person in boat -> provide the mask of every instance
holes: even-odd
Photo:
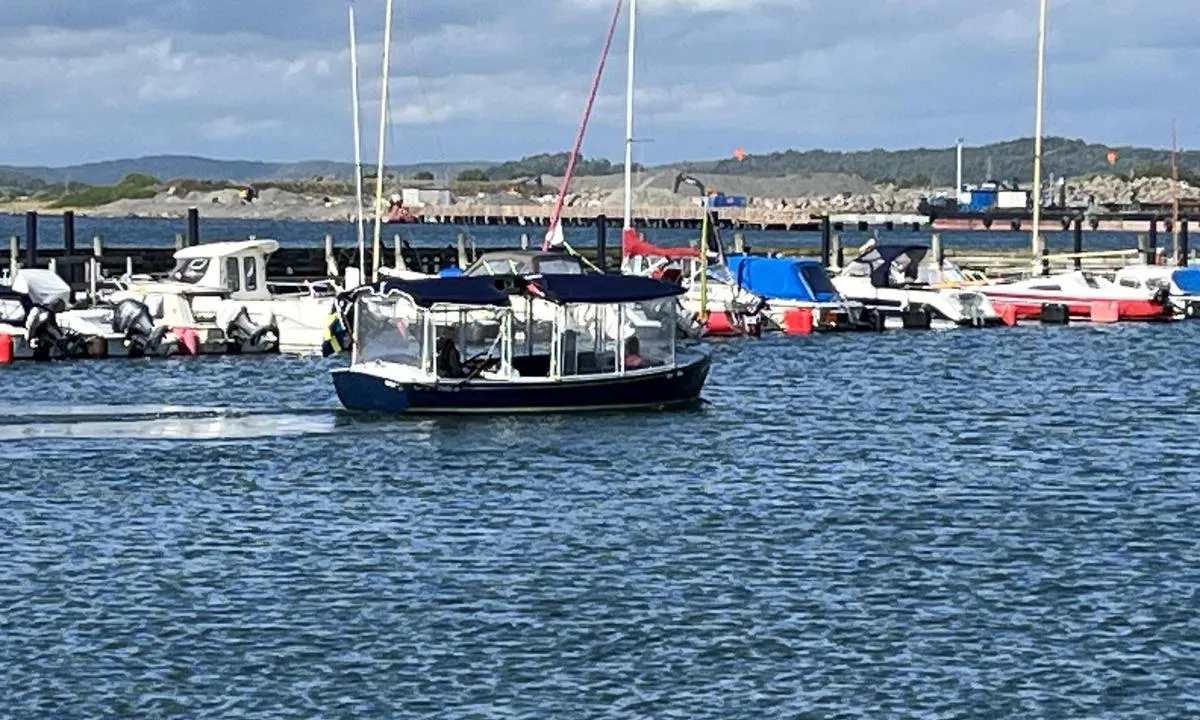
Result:
[[[449,378],[461,378],[466,376],[466,371],[456,344],[457,334],[456,328],[452,326],[444,329],[436,344],[437,359],[436,363],[438,376]]]
[[[647,367],[648,363],[640,356],[640,342],[637,336],[631,336],[625,340],[624,353],[625,359],[624,361],[626,369],[637,369]]]

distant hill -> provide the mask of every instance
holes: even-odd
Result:
[[[953,186],[956,169],[955,147],[899,150],[876,150],[841,152],[818,150],[777,152],[763,155],[750,155],[739,161],[733,158],[716,161],[684,163],[686,170],[719,174],[765,176],[800,175],[825,172],[855,174],[872,181],[923,179],[925,185]],[[1074,177],[1097,173],[1140,174],[1158,174],[1171,165],[1170,150],[1104,145],[1060,137],[1047,137],[1043,144],[1043,167],[1046,175]],[[964,182],[1019,179],[1023,184],[1032,180],[1034,144],[1032,137],[964,149]],[[1179,163],[1183,170],[1200,171],[1200,151],[1180,152]],[[1115,165],[1109,162],[1110,150],[1118,153]]]
[[[113,185],[131,173],[145,173],[163,181],[179,178],[241,182],[326,179],[347,181],[353,179],[352,163],[316,160],[288,163],[216,160],[189,156],[163,155],[98,162],[65,167],[0,167],[0,188],[69,182],[93,185]],[[829,173],[856,175],[873,182],[892,180],[909,186],[952,186],[955,172],[955,147],[894,150],[879,149],[843,152],[820,150],[790,150],[734,159],[673,163],[650,170],[680,167],[692,172],[759,177]],[[1099,173],[1162,175],[1170,171],[1170,150],[1095,144],[1076,139],[1049,136],[1044,143],[1045,174],[1071,177]],[[1024,138],[965,149],[963,178],[968,182],[1017,179],[1026,184],[1032,177],[1033,138]],[[389,174],[410,177],[419,172],[431,172],[439,181],[450,182],[458,173],[470,169],[485,170],[492,180],[532,175],[562,176],[569,153],[538,155],[501,163],[485,161],[399,165],[388,167]],[[621,171],[619,165],[604,159],[585,159],[576,166],[579,175],[604,175]],[[1180,152],[1181,176],[1200,174],[1200,151]],[[1117,152],[1115,164],[1109,164],[1109,151]],[[365,170],[371,175],[373,164]]]
[[[245,182],[263,180],[307,180],[317,177],[328,179],[353,179],[354,169],[353,163],[318,160],[284,163],[218,160],[189,156],[162,155],[90,163],[61,167],[24,167],[0,166],[0,185],[19,185],[35,179],[48,183],[72,182],[93,185],[112,185],[131,173],[144,173],[160,179],[183,178]],[[431,172],[437,177],[447,176],[451,178],[464,169],[491,167],[491,162],[457,162],[452,163],[425,163],[387,167],[389,173],[407,176],[424,171]],[[374,172],[374,163],[363,169],[368,173]]]

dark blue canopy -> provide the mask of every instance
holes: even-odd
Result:
[[[624,303],[660,299],[680,295],[686,291],[680,286],[648,277],[628,275],[578,274],[546,274],[526,278],[533,287],[530,293],[558,303]]]
[[[427,307],[437,304],[452,304],[506,306],[513,295],[540,297],[558,303],[619,303],[658,299],[682,294],[684,290],[679,286],[646,277],[621,275],[552,274],[548,275],[522,276],[506,275],[456,276],[414,279],[390,279],[352,291],[355,296],[364,291],[382,293],[397,291],[410,295],[419,306]]]
[[[389,279],[365,288],[380,293],[396,291],[410,295],[419,306],[429,307],[435,304],[495,305],[508,305],[508,294],[505,290],[504,280],[508,280],[508,287],[512,288],[514,280],[520,279],[486,276],[474,277],[458,276],[456,277],[439,277],[424,279]]]

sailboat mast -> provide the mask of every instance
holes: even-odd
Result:
[[[393,10],[393,0],[387,0],[385,15],[385,30],[383,47],[381,100],[375,202],[375,219],[372,252],[372,282],[378,282],[381,261],[381,237],[382,227],[381,206],[383,201],[385,150],[388,109],[390,58]]]
[[[1172,188],[1173,203],[1172,220],[1173,255],[1177,264],[1180,262],[1180,198],[1178,154],[1176,122],[1173,118],[1171,135],[1172,139],[1172,173],[1173,177]]]
[[[1032,240],[1031,245],[1034,261],[1040,254],[1040,237],[1042,177],[1043,129],[1043,112],[1047,8],[1048,0],[1040,0],[1037,64],[1037,72],[1035,118],[1035,136],[1032,221]]]
[[[352,113],[355,168],[356,206],[357,244],[359,260],[359,277],[361,283],[365,278],[365,230],[363,206],[363,187],[361,141],[360,105],[358,59],[355,16],[353,4],[349,8],[349,26],[350,30],[351,62]]]
[[[625,161],[624,168],[624,203],[623,230],[632,229],[633,191],[633,155],[634,133],[634,104],[636,41],[637,0],[630,0],[629,9],[629,30],[627,67]]]

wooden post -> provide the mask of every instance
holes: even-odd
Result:
[[[38,215],[36,211],[29,211],[26,215],[26,259],[25,266],[29,268],[36,268],[38,257],[37,253],[38,229]]]
[[[821,222],[821,244],[820,248],[822,265],[826,267],[830,265],[832,225],[830,217],[827,215],[822,217]]]
[[[1076,256],[1074,259],[1074,266],[1075,270],[1082,270],[1082,259],[1080,255],[1083,251],[1083,218],[1077,217],[1074,222],[1073,233],[1073,252]]]
[[[394,269],[406,269],[406,264],[403,257],[402,250],[402,241],[400,236],[398,233],[393,235],[394,261]]]
[[[597,268],[603,273],[607,273],[607,217],[603,214],[599,214],[596,219]]]
[[[935,262],[939,270],[942,268],[944,258],[944,254],[942,240],[940,233],[933,233],[931,236],[931,248],[934,262]]]
[[[174,246],[175,250],[178,251],[186,247],[186,243],[184,235],[178,233],[175,235]]]
[[[457,236],[457,245],[458,265],[460,269],[465,269],[468,265],[466,250],[466,237],[465,233],[461,232]]]
[[[840,258],[842,257],[841,236],[839,233],[834,233],[831,237],[830,245],[831,259],[836,262],[836,265],[840,270],[841,266]]]
[[[526,233],[522,233],[520,240],[520,246],[522,250],[528,249],[529,245],[529,235]]]
[[[102,237],[98,234],[93,236],[92,258],[89,261],[89,299],[94,304],[96,299],[97,287],[101,270],[100,259],[102,255]]]
[[[327,233],[324,237],[324,250],[326,271],[327,277],[332,278],[338,277],[338,266],[334,251],[334,243],[332,234]]]
[[[133,273],[133,261],[131,256],[126,256],[126,265],[125,274],[126,278],[132,277]]]
[[[734,253],[740,255],[745,253],[745,240],[744,233],[740,232],[736,232],[733,237]]]
[[[10,237],[10,277],[14,279],[20,268],[20,240],[18,236],[14,235]]]
[[[1158,224],[1158,217],[1150,219],[1150,225],[1145,254],[1145,263],[1151,265],[1156,264]]]
[[[1179,254],[1177,260],[1177,264],[1184,267],[1188,265],[1189,247],[1188,249],[1189,239],[1189,222],[1187,218],[1183,218],[1180,223],[1179,232]]]
[[[198,245],[200,241],[199,226],[199,216],[198,209],[193,207],[188,209],[187,214],[187,246],[193,246]]]
[[[1136,236],[1137,248],[1140,259],[1144,262],[1146,262],[1146,258],[1150,256],[1149,246],[1147,236],[1143,234],[1139,234]]]

